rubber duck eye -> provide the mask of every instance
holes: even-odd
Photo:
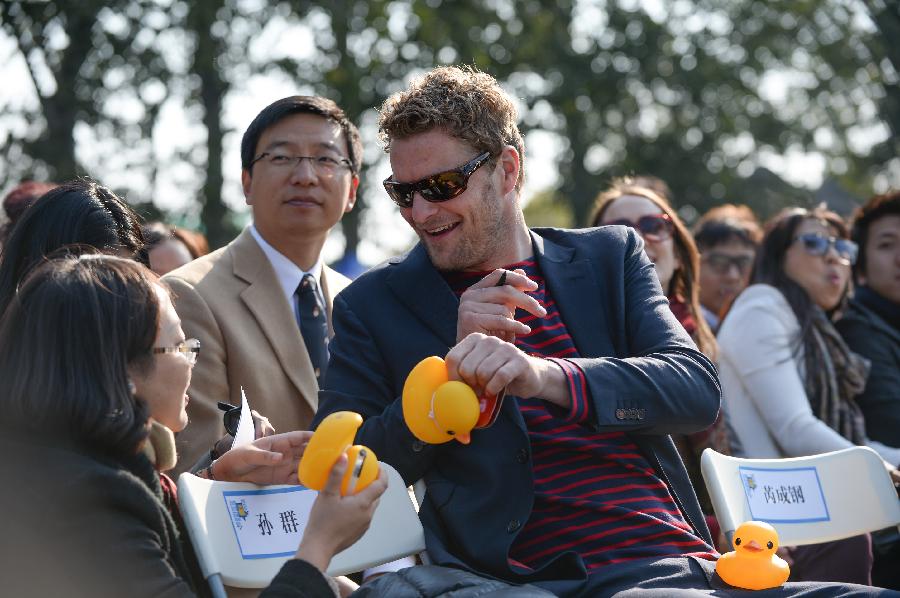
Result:
[[[741,545],[741,539],[740,537],[736,537],[734,541],[735,545],[737,546]]]
[[[772,541],[768,541],[767,544],[768,549],[773,549],[774,545]]]

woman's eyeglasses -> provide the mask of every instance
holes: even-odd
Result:
[[[470,176],[490,158],[490,152],[484,152],[458,168],[438,173],[414,182],[408,183],[393,181],[390,177],[383,182],[384,187],[391,199],[401,208],[412,208],[414,195],[417,191],[427,202],[444,202],[458,196],[466,190]]]
[[[741,276],[745,276],[752,266],[755,258],[751,255],[730,255],[722,253],[712,252],[702,256],[703,262],[709,266],[716,274],[723,275],[728,274],[734,267]]]
[[[646,215],[633,222],[627,219],[620,219],[604,223],[608,225],[624,225],[636,229],[645,239],[657,242],[665,240],[671,237],[674,226],[669,216],[664,213],[659,214]]]
[[[831,247],[833,247],[840,259],[850,265],[855,265],[858,254],[858,245],[854,242],[848,239],[832,237],[827,237],[820,233],[805,233],[795,237],[794,242],[800,242],[807,253],[816,256],[825,256]]]
[[[193,338],[182,341],[173,347],[157,347],[152,349],[152,353],[156,354],[175,353],[182,353],[191,365],[195,365],[200,349],[200,340]]]

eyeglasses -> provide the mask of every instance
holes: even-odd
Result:
[[[182,341],[173,347],[157,347],[152,349],[152,353],[156,354],[175,353],[179,353],[185,356],[191,366],[196,363],[200,348],[200,340],[193,338]]]
[[[223,423],[226,431],[233,437],[237,436],[237,431],[240,419],[241,410],[241,406],[236,406],[221,401],[216,403],[219,410],[223,411]]]
[[[805,233],[795,237],[794,242],[800,241],[805,251],[812,255],[819,256],[823,256],[827,254],[830,248],[834,248],[840,259],[849,265],[855,265],[858,254],[858,245],[851,240],[833,237],[827,237],[820,233]]]
[[[721,253],[713,253],[703,254],[703,262],[708,265],[716,274],[723,275],[728,274],[732,267],[736,268],[739,274],[743,276],[748,272],[753,263],[753,256],[747,255],[736,255],[734,256]]]
[[[641,216],[636,223],[626,219],[620,219],[605,223],[608,225],[624,225],[635,229],[646,239],[657,242],[665,240],[671,237],[674,226],[670,218],[666,213]]]
[[[257,162],[264,159],[272,167],[286,172],[295,168],[304,160],[309,160],[314,169],[319,175],[328,177],[332,176],[342,167],[347,167],[354,173],[354,168],[349,160],[345,158],[326,155],[312,156],[292,156],[283,154],[264,152],[251,161],[250,168]]]
[[[412,207],[414,195],[417,191],[424,200],[434,203],[446,201],[458,196],[466,190],[470,176],[490,158],[490,152],[484,152],[458,168],[438,173],[415,182],[405,183],[394,181],[390,177],[383,182],[384,187],[388,194],[397,205],[402,208]]]

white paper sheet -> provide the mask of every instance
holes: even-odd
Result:
[[[243,388],[241,388],[241,412],[237,432],[233,440],[232,449],[252,443],[255,438],[255,433],[253,420],[250,407]]]

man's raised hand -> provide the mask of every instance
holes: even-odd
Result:
[[[526,293],[538,289],[538,284],[529,279],[521,269],[511,270],[497,269],[467,289],[460,298],[457,326],[457,344],[474,332],[497,337],[512,343],[517,335],[527,334],[532,330],[526,325],[514,320],[516,308],[520,308],[539,318],[546,316],[546,311],[537,300]]]

